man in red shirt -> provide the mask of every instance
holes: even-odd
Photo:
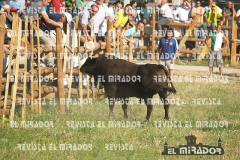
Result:
[[[61,8],[60,4],[62,3],[62,0],[52,0],[52,7],[53,11],[60,13],[60,6]]]

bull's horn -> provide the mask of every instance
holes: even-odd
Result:
[[[95,59],[99,57],[99,54],[97,54],[93,56],[90,55],[90,57],[91,59]]]

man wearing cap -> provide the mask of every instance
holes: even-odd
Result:
[[[46,22],[47,21],[43,18],[41,18],[41,23],[39,25],[40,30],[41,28],[40,37],[40,43],[45,45],[48,46],[55,46],[56,44],[56,34],[55,32],[56,26],[50,24]],[[57,22],[65,23],[69,23],[70,24],[72,20],[72,17],[70,13],[65,12],[61,14],[57,13],[48,13],[49,18],[54,21]],[[54,59],[51,59],[51,58],[47,60],[47,65],[49,66],[53,66],[54,62]],[[53,54],[51,53],[49,53],[49,55]],[[63,32],[63,36],[65,35]],[[44,61],[44,57],[42,60]],[[64,37],[63,40],[65,40]],[[48,56],[51,57],[53,57],[52,56]]]

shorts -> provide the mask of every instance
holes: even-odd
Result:
[[[222,55],[221,51],[212,51],[210,52],[209,63],[209,67],[213,67],[214,63],[215,58],[216,59],[217,65],[217,67],[222,67],[223,63]]]
[[[171,63],[171,60],[162,60],[160,59],[158,63],[159,64],[160,64],[165,66],[165,62],[166,62],[166,66],[168,69],[169,70],[173,70],[174,67],[174,63]]]
[[[195,49],[195,41],[191,42],[193,41],[186,41],[185,43],[187,49],[188,47],[191,51],[194,47]]]

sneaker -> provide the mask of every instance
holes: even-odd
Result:
[[[206,77],[208,78],[206,79],[212,79],[212,76],[210,75]]]
[[[221,81],[225,78],[222,76],[219,77],[220,81]]]

